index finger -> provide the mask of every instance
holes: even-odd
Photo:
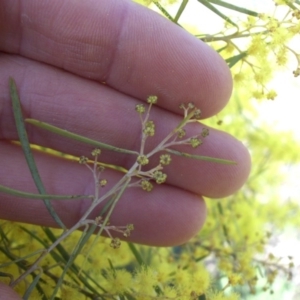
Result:
[[[177,112],[177,106],[182,102],[194,102],[202,111],[202,117],[206,118],[216,113],[225,106],[230,96],[232,87],[231,76],[226,64],[218,54],[206,45],[174,24],[148,9],[127,0],[100,0],[79,1],[69,0],[63,1],[55,0],[48,2],[33,0],[22,2],[3,0],[0,4],[0,51],[17,54],[61,68],[74,74],[100,82],[104,82],[115,89],[139,99],[146,99],[148,95],[156,94],[161,100],[159,105],[169,110]]]
[[[11,288],[7,285],[3,283],[0,282],[0,292],[1,290],[0,296],[0,300],[21,300],[20,296]]]

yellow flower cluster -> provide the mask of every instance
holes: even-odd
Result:
[[[215,35],[208,35],[202,39],[210,42],[212,47],[218,50],[223,57],[227,60],[230,66],[232,65],[232,71],[234,80],[237,87],[241,86],[251,90],[252,94],[250,96],[257,99],[275,99],[276,93],[269,94],[267,85],[271,80],[274,74],[287,64],[290,56],[295,56],[298,63],[293,73],[296,78],[299,74],[300,66],[300,53],[292,49],[289,42],[300,33],[300,18],[298,18],[299,10],[291,8],[294,6],[288,6],[292,1],[283,0],[281,1],[276,1],[276,4],[287,5],[287,12],[281,19],[277,17],[275,13],[273,15],[259,14],[256,16],[249,16],[244,22],[238,21],[239,27],[232,35],[232,28],[228,28],[228,34],[225,30]],[[224,28],[228,27],[226,22]],[[219,42],[223,41],[225,45]]]
[[[116,299],[123,295],[124,299],[174,299],[191,300],[196,299],[200,296],[207,293],[207,299],[239,299],[235,293],[226,296],[221,292],[211,290],[212,278],[202,261],[197,262],[185,246],[179,247],[178,250],[170,248],[154,248],[143,246],[136,246],[136,250],[142,253],[152,252],[148,264],[139,266],[135,260],[133,253],[124,245],[112,248],[110,239],[98,237],[96,243],[92,239],[88,241],[65,278],[65,282],[60,289],[57,295],[66,300],[71,299],[85,299],[86,295],[92,295],[91,291],[95,291],[105,299]],[[20,225],[16,223],[2,222],[1,228],[11,243],[6,254],[0,253],[0,265],[7,261],[7,254],[14,255],[17,259],[21,249],[24,257],[41,249],[42,244],[52,243],[44,237],[43,242],[37,237],[46,235],[41,227],[30,225]],[[39,284],[39,289],[34,289],[30,299],[43,299],[42,295],[50,296],[55,286],[55,282],[61,275],[63,270],[60,265],[65,261],[60,251],[55,251],[53,255],[48,255],[40,266],[43,270],[42,279]],[[75,231],[69,238],[62,242],[61,246],[65,253],[72,253],[81,234]],[[0,272],[6,272],[17,278],[21,270],[16,265],[12,264],[2,268]],[[22,296],[33,279],[27,278],[26,283],[22,282],[16,287],[16,291]],[[230,279],[231,285],[237,285],[240,278],[231,274]],[[28,266],[37,257],[28,257],[24,266]],[[52,230],[53,234],[57,236],[63,231],[60,230]],[[175,251],[183,251],[179,255]],[[115,244],[119,241],[114,238]]]

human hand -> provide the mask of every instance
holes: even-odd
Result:
[[[9,287],[0,282],[0,300],[21,300],[21,299],[15,291],[14,291]]]
[[[8,142],[18,139],[8,91],[8,78],[12,75],[18,86],[24,115],[109,144],[129,149],[139,149],[141,125],[134,109],[136,103],[141,103],[150,95],[158,95],[158,105],[152,109],[151,118],[156,122],[157,130],[156,136],[148,140],[151,147],[177,125],[182,118],[177,106],[183,102],[193,102],[201,109],[203,118],[214,115],[225,106],[230,96],[232,85],[230,73],[224,61],[210,48],[167,20],[148,10],[129,1],[106,0],[100,1],[51,1],[51,3],[34,0],[19,2],[5,0],[0,3],[0,87],[1,91],[0,106],[0,155],[1,159],[0,184],[23,191],[37,192],[29,172],[21,148]],[[135,242],[153,245],[173,245],[183,243],[197,233],[205,219],[205,204],[201,196],[218,197],[226,196],[239,189],[248,177],[250,166],[249,154],[243,145],[228,134],[211,129],[210,135],[195,153],[237,161],[237,165],[224,165],[175,157],[167,169],[168,179],[166,184],[156,186],[150,194],[138,189],[128,189],[111,216],[111,223],[117,225],[134,224],[135,228],[130,239]],[[93,194],[93,181],[88,169],[78,164],[40,153],[35,153],[37,164],[48,194]],[[42,201],[16,198],[1,193],[0,204],[0,218],[49,226],[57,225],[46,209]],[[77,156],[86,155],[91,151],[90,147],[54,135],[28,125],[27,129],[31,142]],[[88,199],[68,201],[52,201],[56,211],[66,225],[73,226],[89,205]],[[132,163],[132,156],[103,151],[101,160],[126,167]],[[0,299],[19,299],[12,291],[0,284]],[[107,169],[104,173],[109,182],[115,182],[121,174]],[[192,126],[190,132],[197,132],[199,126]]]
[[[1,124],[0,137],[0,155],[1,159],[0,184],[20,190],[37,193],[20,147],[13,145],[8,141],[18,139],[8,91],[8,78],[12,76],[17,84],[25,117],[34,118],[105,143],[128,149],[139,149],[141,129],[140,122],[134,108],[136,104],[144,102],[148,95],[158,95],[158,103],[152,110],[151,118],[156,122],[157,135],[149,140],[149,148],[172,130],[182,118],[178,105],[183,102],[193,102],[201,109],[203,119],[214,115],[225,106],[230,96],[232,87],[231,75],[225,63],[215,51],[180,28],[153,12],[130,1],[106,0],[98,1],[58,1],[44,2],[33,0],[22,2],[12,2],[7,0],[0,3],[0,86],[1,90],[0,107]],[[205,204],[201,196],[222,197],[232,194],[243,185],[248,176],[250,168],[250,157],[244,146],[233,137],[223,132],[211,129],[209,136],[194,153],[236,161],[238,165],[225,165],[173,156],[172,164],[167,168],[168,179],[166,184],[156,186],[150,194],[137,188],[127,190],[114,211],[110,221],[114,225],[134,224],[135,228],[130,238],[134,242],[161,246],[181,244],[189,239],[199,231],[205,220]],[[48,194],[93,194],[93,182],[90,172],[80,164],[35,152],[35,158]],[[0,200],[0,218],[4,219],[50,226],[57,226],[49,214],[42,201],[17,198],[2,194]],[[71,141],[28,125],[27,128],[30,142],[77,156],[88,155],[91,150],[89,146]],[[74,225],[89,205],[88,199],[67,201],[52,201],[55,210],[67,226]],[[127,155],[104,151],[100,161],[128,167],[134,161]],[[114,182],[122,175],[112,170],[106,170],[104,175],[108,182]],[[195,125],[190,128],[191,133],[198,132],[199,127]]]

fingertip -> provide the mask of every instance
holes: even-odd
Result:
[[[116,53],[114,60],[115,68],[111,68],[109,82],[114,88],[118,83],[118,88],[140,99],[146,99],[147,95],[154,94],[160,99],[159,106],[177,113],[178,105],[183,102],[194,102],[201,110],[203,119],[214,115],[224,108],[230,98],[232,91],[232,75],[224,59],[211,47],[188,32],[150,10],[133,9],[126,23],[128,29],[119,42],[122,46],[122,53]],[[141,26],[136,26],[139,21]],[[147,34],[144,33],[147,27]]]
[[[21,300],[21,297],[11,288],[3,283],[0,282],[0,300]]]
[[[209,187],[207,191],[203,192],[204,195],[211,198],[223,198],[231,195],[240,190],[247,180],[251,171],[251,158],[250,153],[243,143],[227,133],[218,130],[214,130],[216,139],[212,140],[211,143],[206,151],[209,151],[210,156],[214,157],[218,157],[218,152],[221,147],[225,159],[234,163],[232,164],[208,163],[206,175]]]
[[[134,197],[134,193],[131,197],[126,197],[119,202],[111,218],[112,223],[123,225],[128,223],[128,221],[134,225],[134,229],[130,237],[130,241],[141,244],[153,246],[166,247],[174,246],[183,244],[187,242],[199,232],[204,224],[207,214],[205,201],[200,196],[193,194],[168,186],[161,187],[157,185],[154,190],[150,193],[145,192],[145,196],[141,199]]]

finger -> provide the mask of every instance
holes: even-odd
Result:
[[[3,68],[0,72],[0,84],[4,92],[1,117],[3,126],[0,127],[0,138],[10,140],[18,139],[6,84],[8,75],[13,75],[17,81],[24,114],[28,118],[33,118],[90,138],[119,147],[139,151],[141,135],[141,126],[139,117],[134,108],[138,101],[131,97],[119,93],[105,86],[96,84],[50,67],[12,56],[1,57],[0,62]],[[199,149],[194,150],[190,147],[182,147],[177,149],[181,151],[235,161],[236,165],[224,165],[199,161],[174,156],[172,163],[166,170],[169,175],[167,183],[190,191],[194,193],[212,197],[223,197],[232,193],[242,186],[248,176],[250,168],[250,160],[248,152],[243,145],[234,138],[220,131],[210,129],[210,134]],[[33,127],[27,126],[29,138],[32,143],[48,147],[77,156],[86,155],[91,152],[91,147],[72,141]],[[148,139],[146,151],[152,149],[179,124],[182,118],[175,114],[153,107],[151,118],[156,124],[157,132],[155,136]],[[104,151],[101,158],[104,162],[120,165],[126,168],[130,168],[136,157]],[[188,135],[193,135],[201,132],[201,125],[189,126]],[[153,159],[153,163],[157,163],[157,159]]]
[[[158,185],[150,192],[146,192],[139,188],[131,188],[127,189],[116,207],[110,219],[110,224],[116,226],[125,226],[132,223],[135,228],[129,240],[139,243],[160,246],[170,246],[184,243],[197,233],[203,224],[206,214],[205,205],[201,197],[186,191],[166,185]],[[48,194],[73,195],[95,195],[95,188],[92,173],[85,166],[72,161],[68,161],[45,155],[41,153],[35,153],[36,162]],[[0,155],[2,159],[0,172],[1,184],[16,189],[27,192],[38,193],[32,181],[27,180],[30,176],[20,147],[6,143],[2,141],[0,145]],[[0,201],[0,218],[16,221],[31,223],[47,226],[56,226],[55,222],[46,209],[42,201],[25,199],[12,197],[6,194],[1,194]],[[85,199],[83,200],[74,200],[52,201],[53,207],[66,226],[70,228],[81,218],[91,204],[91,200]],[[114,188],[114,184],[120,179],[120,174],[110,170],[105,170],[102,175],[108,182],[107,186],[100,189],[100,197],[108,191]],[[104,203],[96,209],[89,218],[95,219]],[[112,231],[113,236],[119,235]]]
[[[173,111],[182,101],[191,101],[201,106],[203,113],[203,118],[213,115],[225,106],[231,93],[232,86],[231,75],[225,63],[217,53],[185,31],[157,14],[131,1],[106,0],[72,1],[74,0],[43,2],[36,0],[29,0],[21,4],[7,0],[0,3],[0,51],[17,54],[52,65],[83,77],[100,82],[105,82],[114,89],[143,100],[150,94],[155,94],[161,99],[160,106]]]
[[[0,300],[21,300],[21,299],[18,294],[11,289],[11,288],[4,284],[0,282]]]

